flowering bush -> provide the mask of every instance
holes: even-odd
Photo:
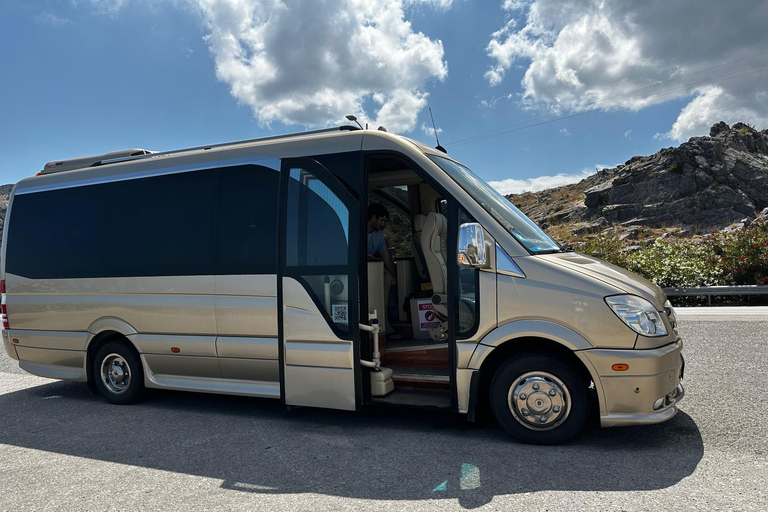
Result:
[[[768,227],[765,222],[758,221],[743,230],[727,233],[715,232],[706,239],[706,243],[712,247],[712,252],[716,254],[723,276],[722,284],[735,285],[763,285],[768,284]]]
[[[662,287],[672,287],[679,288],[699,286],[709,286],[719,284],[723,272],[717,262],[717,256],[710,245],[696,241],[670,241],[660,240],[645,248],[628,254],[626,268],[652,281]]]
[[[729,285],[768,285],[768,224],[756,221],[747,229],[727,233],[715,232],[701,239],[683,240],[657,240],[647,247],[634,251],[627,251],[628,243],[617,238],[600,237],[578,244],[577,250],[625,268],[642,276],[663,287],[683,287]]]

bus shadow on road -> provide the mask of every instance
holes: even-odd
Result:
[[[664,424],[610,429],[590,429],[565,445],[549,447],[529,446],[515,442],[493,423],[470,424],[462,417],[445,412],[394,408],[371,409],[358,413],[313,409],[286,409],[273,400],[172,392],[153,392],[141,404],[117,407],[89,394],[84,384],[56,382],[0,396],[0,443],[85,458],[218,479],[222,487],[234,491],[267,494],[313,493],[362,499],[393,500],[454,499],[467,509],[489,503],[494,496],[541,491],[637,491],[669,488],[693,473],[703,455],[703,441],[694,420],[683,412]]]

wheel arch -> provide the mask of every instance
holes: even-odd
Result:
[[[86,362],[87,380],[89,388],[92,392],[97,392],[94,381],[93,366],[95,356],[103,345],[111,341],[124,341],[139,357],[141,353],[128,336],[122,332],[110,329],[105,329],[91,336],[87,343],[86,356]]]
[[[488,406],[488,399],[492,380],[498,368],[506,361],[518,355],[525,353],[535,353],[551,355],[563,360],[577,371],[586,383],[594,382],[595,393],[594,400],[598,410],[603,406],[602,389],[601,383],[594,369],[588,367],[572,348],[556,340],[540,335],[533,335],[529,334],[501,341],[493,346],[485,346],[480,355],[476,350],[470,367],[479,370],[479,379],[476,391],[475,403],[479,406],[484,407]]]

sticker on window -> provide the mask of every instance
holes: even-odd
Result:
[[[348,323],[348,304],[333,304],[332,307],[332,319],[334,323],[344,324]]]

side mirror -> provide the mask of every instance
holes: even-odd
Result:
[[[460,267],[482,269],[490,268],[491,264],[489,260],[489,255],[485,240],[485,234],[481,225],[477,223],[465,223],[460,226],[458,240],[458,252],[457,259]]]

